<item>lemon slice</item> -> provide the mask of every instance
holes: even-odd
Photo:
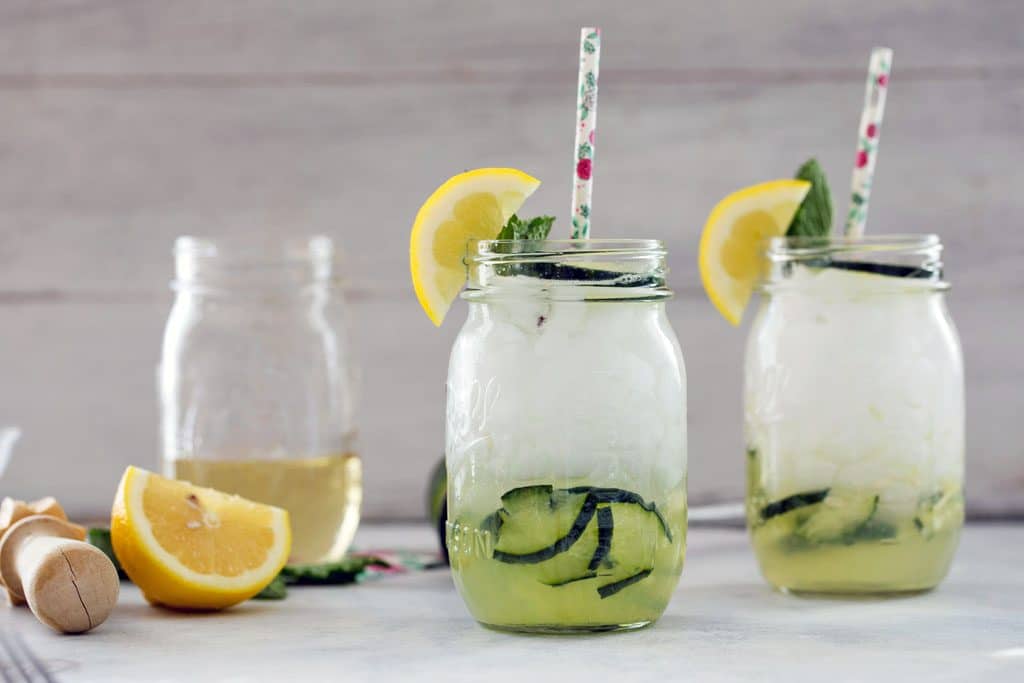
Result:
[[[541,184],[538,180],[519,170],[508,168],[484,168],[465,172],[450,178],[429,197],[419,210],[412,229],[410,244],[410,268],[414,288],[421,305],[434,324],[439,326],[466,280],[465,258],[467,243],[470,239],[494,239],[510,217]]]
[[[151,603],[182,609],[221,609],[244,601],[257,593],[276,577],[288,558],[291,545],[291,533],[287,511],[188,483],[164,478],[136,467],[128,467],[123,476],[114,503],[111,522],[111,538],[115,553],[126,573]]]
[[[809,181],[786,179],[768,182],[744,188],[725,197],[712,210],[703,229],[699,253],[699,264],[703,285],[712,302],[726,319],[735,326],[739,324],[756,282],[764,273],[764,260],[761,252],[764,239],[784,235],[802,201],[811,187]]]

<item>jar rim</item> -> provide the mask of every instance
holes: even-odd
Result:
[[[766,253],[770,259],[806,258],[822,255],[830,255],[855,252],[880,253],[928,254],[943,248],[939,235],[929,233],[923,234],[887,234],[867,235],[858,237],[844,236],[787,236],[771,238],[768,242]]]
[[[594,301],[633,299],[661,299],[672,295],[665,282],[667,272],[666,257],[667,251],[662,241],[650,239],[621,239],[606,238],[575,240],[489,240],[469,242],[464,262],[468,269],[469,281],[463,299],[480,300],[506,295],[525,295],[538,296],[553,300]]]
[[[183,235],[176,238],[172,251],[175,258],[213,259],[246,263],[289,262],[330,259],[334,256],[335,249],[331,238],[325,235],[319,234],[306,237],[277,236],[277,237],[242,235],[211,237],[192,235]]]
[[[472,264],[507,260],[534,259],[548,259],[571,256],[603,255],[608,256],[663,256],[668,253],[663,241],[654,239],[626,238],[622,239],[610,238],[582,239],[504,240],[479,240],[470,242],[467,251],[467,262]]]

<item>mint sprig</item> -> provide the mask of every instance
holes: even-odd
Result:
[[[815,158],[811,158],[799,168],[795,178],[811,182],[811,187],[796,213],[787,231],[786,236],[809,237],[825,237],[831,232],[833,212],[833,206],[829,187],[823,170]]]
[[[497,236],[497,240],[543,240],[547,238],[556,217],[548,216],[539,216],[524,221],[515,214],[513,214]]]

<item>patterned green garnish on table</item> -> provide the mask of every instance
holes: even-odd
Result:
[[[381,575],[423,570],[444,566],[435,554],[400,551],[382,551],[371,553],[350,555],[336,562],[309,564],[291,564],[284,567],[275,579],[252,599],[279,600],[288,596],[288,586],[344,585],[363,582]],[[87,541],[105,553],[112,562],[123,580],[128,580],[114,553],[109,529],[98,527],[88,528]]]
[[[386,568],[393,566],[382,558],[373,555],[361,556],[348,556],[337,562],[330,563],[286,565],[275,579],[262,591],[252,599],[277,600],[287,597],[287,587],[294,585],[344,585],[358,582],[371,566]]]

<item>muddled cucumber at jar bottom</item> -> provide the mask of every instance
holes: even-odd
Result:
[[[481,621],[499,626],[550,623],[592,625],[648,622],[659,616],[673,590],[682,564],[685,529],[685,493],[677,492],[674,507],[671,502],[664,508],[631,491],[619,488],[584,486],[557,487],[547,484],[515,488],[502,495],[499,508],[474,524],[471,515],[462,514],[449,527],[448,543],[457,582],[463,587],[471,586],[470,607]],[[510,593],[523,597],[512,600]]]
[[[963,519],[963,500],[959,486],[949,484],[919,496],[915,504],[899,506],[899,513],[885,507],[885,491],[863,490],[851,487],[834,487],[805,491],[770,500],[758,481],[756,450],[748,453],[748,465],[751,469],[748,520],[754,545],[763,573],[773,585],[794,590],[842,590],[852,592],[865,592],[926,589],[938,583],[946,573],[956,548]]]

